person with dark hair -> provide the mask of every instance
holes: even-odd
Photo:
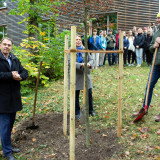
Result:
[[[100,50],[101,49],[100,38],[97,34],[97,29],[93,29],[93,36],[89,37],[90,49],[93,50]],[[94,62],[93,68],[97,69],[97,68],[99,65],[99,53],[92,53],[92,55]]]
[[[106,40],[103,36],[103,30],[100,30],[99,34],[100,40],[101,50],[106,50],[107,44]],[[103,66],[104,61],[105,53],[100,53],[99,58],[99,66]]]
[[[84,65],[85,53],[79,52],[77,52],[76,55],[76,84],[75,101],[75,117],[78,121],[80,118],[80,107],[79,100],[80,90],[84,90]],[[94,63],[93,64],[93,59],[91,55],[88,52],[88,56],[87,60],[88,60],[87,64],[88,70],[87,75],[88,85],[88,89],[89,105],[89,113],[91,116],[95,116],[95,113],[93,111],[93,106],[92,89],[92,84],[91,77],[90,72],[91,74],[91,69]],[[81,37],[80,36],[76,36],[76,49],[80,50],[84,49],[82,45]],[[68,58],[69,62],[69,67],[70,65],[70,53]]]
[[[132,33],[133,36],[135,37],[137,34],[137,27],[135,26],[133,26]]]
[[[105,39],[105,41],[107,37],[107,33],[106,30],[103,30],[103,36]],[[107,58],[106,53],[104,57],[103,65],[105,65],[106,59]],[[107,40],[106,42],[106,50],[107,48]]]
[[[123,35],[123,46],[124,52],[123,56],[124,62],[124,67],[126,67],[127,59],[128,49],[129,45],[129,41],[127,37],[126,38],[126,33],[124,30]]]
[[[146,57],[147,65],[150,66],[152,62],[153,56],[153,55],[149,50],[150,44],[152,40],[152,32],[150,29],[147,31],[147,35],[145,37],[144,46],[144,50],[146,54]]]
[[[114,35],[112,35],[112,30],[110,29],[108,34],[106,38],[107,44],[107,50],[115,50],[115,45],[116,41]],[[113,65],[115,62],[115,53],[109,53],[108,56],[108,62],[109,66]],[[111,61],[111,57],[112,55],[112,59]]]
[[[128,66],[134,66],[134,63],[136,59],[135,52],[135,48],[133,44],[134,40],[134,35],[133,37],[132,32],[130,29],[128,36],[129,43],[128,52]],[[131,63],[131,59],[132,57],[132,61]]]
[[[142,28],[139,28],[138,31],[138,35],[135,37],[134,42],[135,49],[137,62],[137,67],[141,67],[142,62],[143,48],[145,38],[143,34],[142,33]]]
[[[28,72],[21,64],[18,58],[12,53],[11,52],[13,43],[11,39],[7,38],[3,38],[0,45],[1,50],[0,51],[0,129],[1,143],[3,151],[3,153],[7,160],[15,160],[15,159],[12,154],[14,152],[19,152],[21,151],[17,148],[13,148],[11,142],[11,134],[15,120],[16,116],[16,112],[21,110],[22,108],[21,96],[20,91],[20,81],[25,80],[28,76]]]
[[[142,59],[143,57],[143,62],[146,62],[146,53],[144,48],[144,44],[143,47],[143,54]],[[143,30],[143,34],[146,39],[147,36],[147,27],[144,27]]]

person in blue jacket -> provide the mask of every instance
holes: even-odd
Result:
[[[93,32],[93,36],[89,37],[90,49],[91,50],[100,50],[101,48],[100,42],[101,44],[100,38],[97,34],[97,29],[94,29]],[[99,53],[92,53],[92,55],[94,62],[93,68],[96,68],[96,70],[99,65]]]
[[[106,39],[103,35],[103,30],[100,30],[99,34],[100,40],[101,50],[104,50],[105,51],[107,47],[107,44]],[[104,59],[105,55],[105,53],[100,53],[99,58],[99,66],[103,66]]]

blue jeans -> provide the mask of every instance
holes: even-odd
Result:
[[[76,90],[75,101],[75,113],[76,115],[80,114],[80,110],[79,99],[80,90]],[[89,113],[90,115],[93,111],[93,102],[92,93],[92,89],[91,87],[88,91],[89,101]]]
[[[140,65],[142,64],[142,58],[143,52],[143,48],[136,48],[135,50],[136,54],[137,64]]]
[[[150,89],[149,88],[148,102],[147,104],[148,110],[151,102],[154,86],[155,88],[155,85],[160,77],[160,66],[154,66],[151,80]],[[146,87],[145,96],[143,104],[143,108],[145,108],[145,103],[147,91],[149,80],[150,75],[151,71],[150,69],[150,71],[147,84]]]
[[[12,154],[11,136],[12,128],[13,130],[13,125],[15,121],[16,113],[0,113],[0,129],[1,143],[3,151],[3,154],[6,156],[8,156]]]

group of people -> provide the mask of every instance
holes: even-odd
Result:
[[[124,66],[126,66],[127,64],[127,58],[128,56],[128,66],[132,66],[136,63],[138,68],[139,67],[141,66],[142,62],[143,53],[147,54],[146,55],[147,64],[151,66],[153,55],[156,47],[158,49],[160,44],[160,34],[159,30],[160,26],[160,12],[157,16],[157,22],[158,26],[153,28],[150,25],[148,28],[144,27],[144,31],[142,28],[138,28],[136,31],[136,27],[132,27],[134,28],[128,32],[128,36],[126,36],[126,32],[123,32],[124,62]],[[112,34],[113,30],[110,29],[108,35],[106,35],[106,31],[104,30],[100,30],[99,35],[98,37],[97,32],[95,28],[93,31],[93,36],[89,37],[88,42],[88,48],[91,50],[114,50],[118,49],[119,43],[119,34],[122,32],[121,29],[118,29],[118,33],[115,35]],[[88,53],[88,59],[87,66],[89,71],[88,72],[88,77],[87,75],[88,83],[89,108],[89,114],[95,117],[95,113],[93,111],[92,87],[92,84],[90,75],[90,71],[92,68],[96,68],[99,66],[105,65],[106,59],[106,54]],[[79,96],[80,90],[83,90],[84,84],[84,55],[86,54],[78,52],[80,53],[77,53],[76,64],[76,96],[75,100],[76,108],[75,114],[77,120],[80,118],[80,113]],[[148,99],[148,109],[151,102],[153,90],[155,86],[155,85],[160,77],[160,53],[159,49],[158,50],[158,51],[152,77],[151,82]],[[108,63],[110,66],[118,62],[117,58],[118,56],[113,52],[112,54],[108,54]],[[80,36],[76,36],[76,45],[77,49],[83,48],[83,45]],[[133,116],[137,116],[144,110],[146,98],[146,95],[148,84],[147,82],[145,96],[143,106],[140,110],[139,112],[133,114]],[[156,121],[160,121],[160,114],[156,117]],[[112,55],[112,59],[111,61],[111,57]],[[153,39],[152,37],[153,34]],[[150,78],[150,73],[149,76]]]
[[[3,38],[0,45],[0,132],[1,142],[3,153],[7,160],[15,160],[13,153],[21,152],[18,148],[14,148],[11,142],[11,134],[15,120],[16,116],[16,112],[21,110],[22,106],[20,90],[20,81],[25,80],[28,76],[28,72],[21,64],[19,60],[11,51],[13,43],[11,39],[7,38]],[[157,22],[158,26],[153,28],[148,28],[148,30],[144,31],[140,27],[137,32],[134,27],[133,31],[129,31],[128,36],[123,31],[124,43],[124,65],[126,65],[127,57],[128,55],[128,64],[132,66],[136,60],[137,67],[140,67],[142,63],[142,55],[144,50],[147,58],[147,63],[151,64],[152,61],[150,56],[154,53],[155,49],[158,48],[157,56],[155,62],[153,70],[148,99],[147,110],[148,111],[151,101],[154,87],[160,77],[160,48],[159,50],[160,42],[160,12],[157,15]],[[118,49],[119,39],[119,33],[122,31],[119,29],[117,34],[115,35],[112,34],[112,30],[109,30],[109,34],[107,36],[105,31],[101,30],[99,36],[97,35],[97,31],[95,28],[93,31],[93,36],[89,38],[89,49],[94,50],[113,50]],[[76,52],[76,85],[75,108],[75,115],[76,119],[80,119],[80,109],[79,98],[80,90],[84,90],[84,60],[85,54],[81,52]],[[88,53],[88,57],[87,66],[88,70],[87,74],[88,86],[89,108],[89,113],[91,116],[95,116],[93,109],[92,86],[90,72],[92,68],[96,68],[105,64],[106,60],[106,54],[92,54]],[[117,55],[113,53],[108,55],[108,61],[109,65],[117,64]],[[76,36],[76,48],[82,51],[83,47],[82,41],[80,36]],[[142,108],[136,113],[132,116],[137,116],[143,112],[145,107],[146,95],[147,90],[148,86],[148,82],[147,82],[145,94],[144,101]],[[160,120],[160,114],[156,116],[156,121],[159,122]],[[69,57],[69,66],[70,64],[70,55]],[[130,61],[132,56],[132,62]],[[110,59],[112,55],[112,60]],[[150,72],[149,75],[150,78]]]
[[[136,65],[137,67],[141,67],[143,60],[144,62],[146,61],[148,66],[150,66],[152,62],[153,56],[149,49],[152,38],[152,37],[157,30],[157,25],[156,27],[154,22],[152,27],[150,22],[149,27],[139,28],[137,29],[135,25],[132,30],[130,30],[126,33],[127,32],[120,30],[122,29],[118,29],[116,34],[113,34],[113,30],[109,28],[108,35],[106,31],[107,30],[101,30],[99,31],[99,35],[97,35],[97,29],[93,29],[93,35],[88,38],[88,49],[93,50],[101,50],[99,51],[108,50],[118,50],[119,48],[119,35],[122,31],[123,33],[123,46],[124,52],[123,56],[124,60],[124,67],[128,66],[132,66]],[[94,61],[93,68],[101,67],[101,66],[105,65],[108,54],[108,62],[109,66],[116,64],[117,64],[118,60],[118,54],[117,54],[113,52],[112,54],[98,53],[91,53],[92,57]]]

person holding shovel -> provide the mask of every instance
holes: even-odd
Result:
[[[150,46],[150,52],[153,53],[154,53],[154,52],[156,48],[158,49],[156,58],[155,59],[155,63],[152,74],[150,86],[148,95],[147,112],[148,110],[151,102],[153,91],[153,90],[157,82],[160,77],[160,47],[159,49],[160,43],[160,13],[158,13],[157,16],[157,20],[156,20],[158,25],[158,29],[155,33],[152,39]],[[145,107],[145,105],[147,90],[149,82],[149,79],[151,71],[150,71],[147,84],[146,86],[146,90],[145,95],[143,106],[140,110],[139,112],[133,114],[133,116],[139,116],[143,111],[144,113]],[[155,121],[158,122],[160,121],[160,114],[155,117]]]
[[[20,81],[25,80],[28,76],[28,70],[24,69],[19,60],[12,52],[11,54],[12,44],[13,44],[11,39],[7,38],[3,38],[0,45],[0,96],[0,131],[1,143],[3,151],[3,153],[7,160],[15,160],[15,159],[12,154],[12,153],[16,153],[21,151],[17,148],[13,148],[11,142],[11,134],[14,123],[15,122],[16,112],[21,110],[22,108],[21,96],[20,91]]]

